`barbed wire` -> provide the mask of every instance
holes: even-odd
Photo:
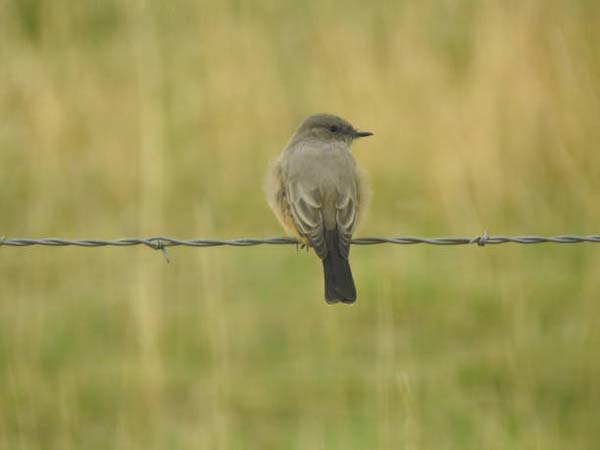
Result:
[[[97,247],[108,246],[129,246],[144,245],[157,250],[177,246],[202,247],[230,246],[243,247],[261,245],[298,245],[302,244],[297,239],[289,237],[243,238],[221,240],[217,239],[195,239],[185,240],[162,236],[155,236],[146,238],[122,238],[109,240],[93,239],[67,239],[54,237],[33,239],[29,238],[10,238],[0,237],[0,246],[24,247],[37,245],[58,247],[63,246]],[[392,237],[371,237],[355,238],[350,242],[354,245],[394,244],[410,245],[415,244],[446,245],[464,245],[475,244],[480,246],[502,244],[506,243],[527,244],[554,243],[560,244],[583,243],[600,243],[600,234],[583,236],[571,235],[548,236],[528,235],[515,236],[491,235],[485,232],[481,235],[473,237],[433,237],[429,238],[408,236]]]

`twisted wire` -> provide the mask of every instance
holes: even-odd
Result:
[[[185,240],[162,236],[156,236],[145,238],[122,238],[109,240],[93,239],[67,239],[54,237],[33,239],[34,238],[8,238],[0,237],[0,246],[25,247],[38,245],[55,247],[64,246],[96,247],[109,246],[129,246],[144,245],[157,250],[164,250],[168,247],[180,246],[199,247],[233,246],[238,247],[244,247],[260,245],[300,245],[299,241],[293,238],[287,237],[220,239],[195,239]],[[502,244],[506,243],[527,244],[553,243],[557,244],[590,243],[600,243],[600,234],[582,236],[572,235],[547,236],[529,235],[516,236],[490,235],[486,232],[479,236],[471,237],[433,237],[429,238],[408,236],[392,237],[371,237],[355,238],[350,242],[354,245],[394,244],[412,245],[417,244],[444,245],[464,245],[475,244],[480,246]]]

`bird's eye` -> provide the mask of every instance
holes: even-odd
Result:
[[[329,131],[333,132],[334,133],[338,131],[339,130],[338,126],[334,125],[333,125],[329,127]]]

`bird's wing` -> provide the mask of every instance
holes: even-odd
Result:
[[[308,189],[304,187],[299,183],[294,183],[289,185],[287,190],[288,200],[294,221],[299,232],[308,238],[317,255],[322,259],[326,257],[327,253],[327,246],[325,240],[323,225],[323,219],[321,211],[322,206],[320,196],[317,189]]]
[[[336,204],[336,218],[340,252],[343,257],[347,259],[349,255],[350,245],[352,235],[356,227],[358,215],[357,198],[357,194],[356,189],[342,193],[338,192],[338,196]]]

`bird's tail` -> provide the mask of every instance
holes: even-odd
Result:
[[[344,303],[353,303],[356,299],[356,291],[348,259],[341,254],[340,249],[340,242],[337,230],[326,231],[327,256],[322,260],[324,273],[325,297],[327,303],[336,303],[341,300]]]

